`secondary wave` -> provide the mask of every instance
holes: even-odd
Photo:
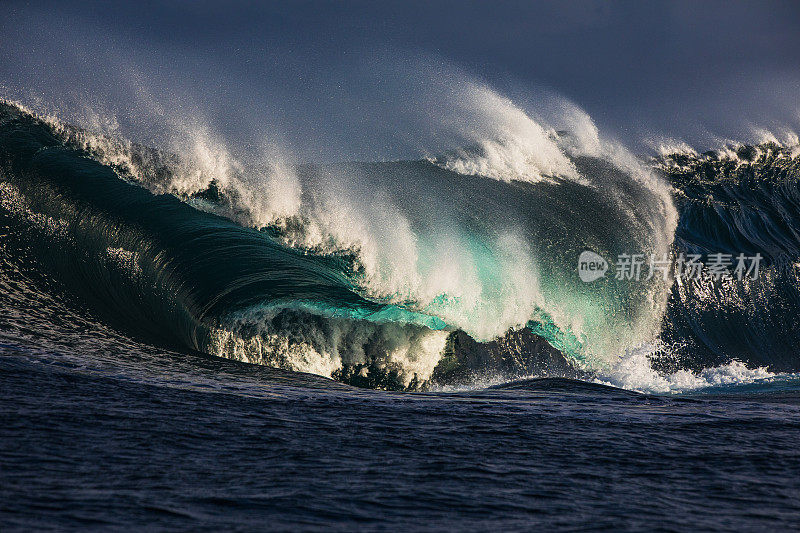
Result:
[[[742,145],[704,153],[674,153],[656,162],[672,184],[681,214],[675,241],[678,250],[690,253],[760,254],[764,257],[759,278],[679,280],[673,285],[662,337],[674,346],[671,366],[682,365],[696,368],[733,359],[779,371],[796,371],[800,361],[797,350],[800,331],[796,318],[800,310],[800,280],[797,275],[800,256],[800,163],[796,145],[784,146],[773,141],[755,145]]]

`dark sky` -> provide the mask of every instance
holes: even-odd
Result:
[[[6,93],[45,103],[68,115],[84,104],[118,114],[146,132],[154,110],[141,110],[143,98],[189,115],[197,112],[226,135],[269,131],[307,159],[410,157],[421,148],[412,139],[434,104],[418,96],[436,75],[456,85],[462,77],[480,80],[532,112],[554,92],[585,109],[601,129],[639,151],[649,139],[662,136],[683,139],[703,149],[720,138],[747,140],[754,128],[797,129],[800,122],[800,2],[285,2],[263,5],[253,2],[124,2],[96,3],[70,2],[2,2],[0,20],[0,82]]]

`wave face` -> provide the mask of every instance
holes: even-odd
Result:
[[[425,160],[317,165],[245,165],[207,138],[188,153],[161,151],[64,125],[56,119],[39,117],[16,104],[0,104],[0,184],[2,188],[3,244],[10,261],[63,288],[103,322],[152,343],[291,370],[310,372],[364,386],[383,388],[416,388],[495,383],[530,375],[577,377],[638,389],[673,390],[729,379],[744,380],[797,370],[798,312],[798,159],[792,149],[773,143],[718,152],[669,154],[646,166],[617,146],[602,140],[589,120],[570,134],[545,129],[506,101],[489,98],[507,120],[472,146]],[[611,259],[623,254],[731,253],[765,257],[757,280],[618,280],[612,275],[584,284],[576,273],[577,256],[586,249]]]

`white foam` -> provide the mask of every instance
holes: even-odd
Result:
[[[668,156],[677,154],[695,157],[699,155],[695,148],[690,145],[686,142],[681,140],[669,138],[660,138],[656,139],[651,139],[648,143],[658,156],[664,158]]]
[[[740,361],[734,360],[721,366],[706,368],[698,372],[682,370],[672,373],[661,373],[652,368],[649,356],[655,352],[662,351],[666,347],[655,345],[645,345],[628,351],[615,363],[606,369],[599,372],[594,381],[598,383],[644,393],[672,394],[690,392],[712,387],[731,385],[741,385],[767,381],[787,376],[773,373],[763,367],[750,368]]]
[[[556,176],[564,178],[580,179],[578,172],[545,128],[536,122],[510,100],[477,83],[466,83],[456,99],[459,122],[451,125],[463,138],[468,148],[457,149],[451,155],[435,157],[431,159],[446,168],[465,175],[479,175],[503,181],[515,180],[533,182]]]
[[[753,143],[751,147],[754,151],[752,157],[744,159],[739,155],[739,150],[747,145],[735,140],[720,138],[715,139],[717,146],[711,151],[714,155],[700,154],[693,148],[687,144],[680,141],[668,140],[653,141],[651,144],[660,158],[656,163],[671,168],[678,164],[668,157],[675,154],[688,155],[700,161],[705,161],[710,158],[724,160],[735,163],[737,167],[749,164],[762,158],[774,155],[773,148],[769,145],[775,145],[786,150],[778,157],[793,159],[800,155],[800,136],[794,131],[788,128],[777,128],[771,129],[760,127],[750,126],[750,135]]]
[[[248,362],[331,377],[345,366],[375,365],[388,371],[394,370],[405,387],[415,379],[422,383],[430,378],[444,348],[448,332],[430,330],[424,327],[394,323],[378,324],[361,320],[350,320],[327,316],[323,325],[308,313],[293,317],[291,331],[277,330],[271,321],[281,309],[254,308],[229,318],[224,325],[213,332],[209,352],[215,355]],[[375,347],[368,354],[366,350],[368,346]]]

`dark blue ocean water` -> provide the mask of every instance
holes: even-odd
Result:
[[[530,380],[499,388],[456,393],[395,393],[356,389],[312,376],[283,373],[247,365],[188,356],[167,376],[126,375],[125,371],[65,364],[58,353],[30,355],[6,345],[0,358],[0,520],[4,531],[60,529],[281,530],[528,530],[541,528],[658,530],[662,531],[708,529],[737,531],[800,528],[800,394],[797,382],[689,396],[649,396],[582,382],[556,379]]]

